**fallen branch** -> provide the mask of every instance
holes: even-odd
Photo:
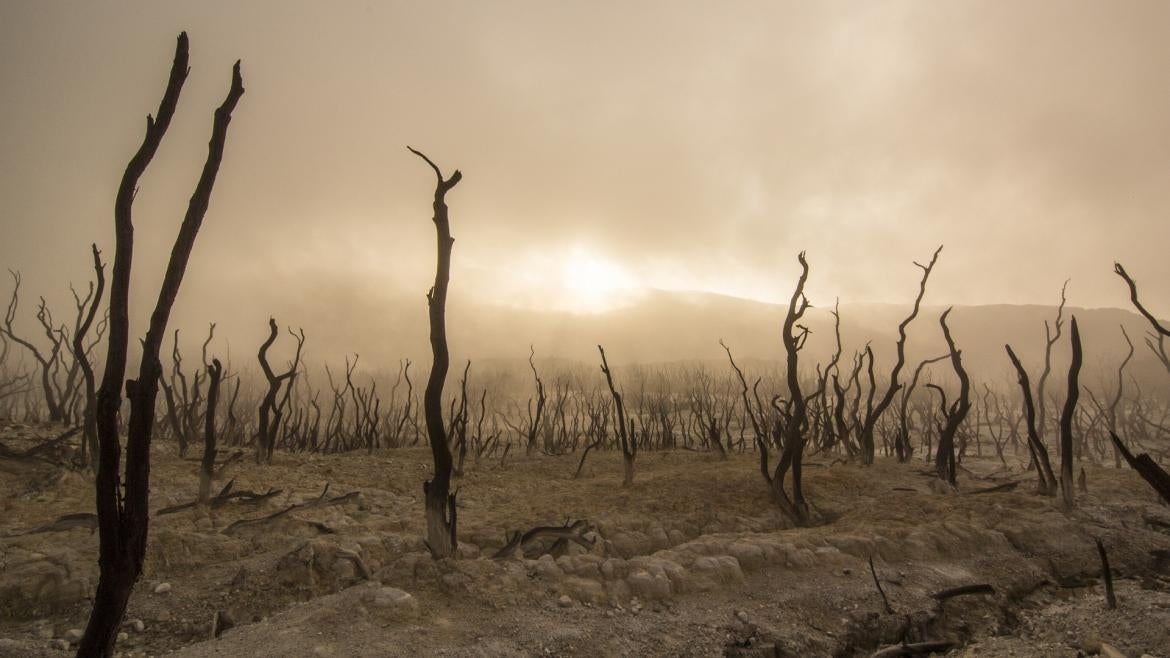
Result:
[[[891,658],[905,656],[928,655],[934,653],[944,653],[953,648],[954,644],[950,642],[940,641],[894,645],[880,650],[872,654],[870,658]]]
[[[872,556],[869,556],[868,561],[872,577],[878,592],[882,599],[885,611],[888,614],[894,614],[894,611],[890,604],[877,576]]]
[[[319,497],[310,501],[289,506],[277,512],[266,516],[253,519],[244,519],[236,521],[223,529],[220,534],[229,534],[242,528],[263,525],[276,520],[296,510],[337,505],[356,499],[360,492],[353,492],[329,499],[325,498],[330,486],[327,482]],[[304,521],[325,533],[331,534],[333,530],[320,522]]]
[[[1011,491],[1015,490],[1018,486],[1019,482],[1010,482],[994,486],[970,491],[965,494],[970,495],[991,493]]]
[[[217,509],[233,500],[238,500],[245,504],[258,504],[279,495],[283,491],[278,489],[270,489],[265,493],[261,494],[251,491],[231,491],[234,484],[234,478],[215,496],[209,500],[209,506],[213,509]],[[164,508],[157,511],[155,516],[170,514],[195,507],[199,504],[197,500]]]
[[[558,539],[549,549],[541,551],[540,555],[564,548],[570,541],[590,550],[595,543],[596,538],[585,538],[584,534],[593,530],[586,520],[579,520],[571,524],[567,523],[563,526],[543,526],[535,527],[524,533],[516,531],[507,536],[506,544],[493,555],[493,559],[502,559],[511,557],[518,548],[522,550],[535,541],[542,538],[553,537]]]
[[[936,600],[940,602],[956,597],[965,595],[984,594],[994,594],[996,590],[989,584],[984,583],[978,584],[966,585],[943,590],[930,595]]]
[[[78,528],[89,529],[91,534],[96,530],[98,523],[96,514],[90,513],[75,513],[61,516],[51,523],[23,532],[15,533],[7,536],[13,537],[52,532],[60,532]]]
[[[78,426],[69,429],[55,437],[23,451],[15,451],[0,443],[0,458],[18,461],[31,461],[39,459],[51,463],[57,464],[58,462],[41,455],[50,451],[71,438],[80,431],[82,427]]]

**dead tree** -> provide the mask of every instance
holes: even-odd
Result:
[[[427,294],[430,334],[433,362],[424,394],[424,416],[434,464],[434,477],[424,482],[425,514],[427,525],[427,545],[434,559],[454,557],[457,545],[456,493],[450,492],[453,461],[443,416],[442,401],[443,389],[449,366],[449,358],[445,322],[445,311],[450,273],[451,256],[454,239],[451,234],[445,195],[462,180],[462,173],[456,169],[449,178],[444,178],[439,167],[420,151],[407,147],[411,152],[425,161],[435,173],[437,179],[433,203],[433,222],[436,228],[437,244],[436,272],[434,285]]]
[[[1075,456],[1073,449],[1073,421],[1079,396],[1079,373],[1082,363],[1082,349],[1076,317],[1072,316],[1070,324],[1070,335],[1072,354],[1069,370],[1067,396],[1060,420],[1061,456],[1061,489],[1063,505],[1067,508],[1072,508],[1075,502],[1074,497],[1073,464]]]
[[[1117,373],[1117,387],[1108,407],[1104,410],[1109,433],[1114,433],[1118,431],[1118,410],[1121,404],[1124,393],[1124,371],[1134,354],[1134,346],[1124,326],[1121,324],[1120,328],[1128,348],[1127,354],[1119,365]],[[1121,468],[1121,455],[1114,445],[1114,453],[1115,467]]]
[[[909,462],[912,458],[914,449],[910,442],[910,401],[926,366],[949,358],[949,354],[937,357],[925,359],[918,364],[908,386],[903,388],[898,411],[898,422],[897,433],[895,437],[895,455],[900,463]]]
[[[87,348],[84,343],[84,338],[92,325],[105,288],[105,271],[97,245],[91,245],[96,279],[96,284],[90,305],[82,322],[74,333],[72,346],[75,359],[82,371],[85,387],[85,405],[82,422],[83,432],[82,444],[79,456],[81,467],[88,466],[90,458],[97,446],[97,434],[95,421],[96,405],[96,388],[94,372],[87,353]]]
[[[159,351],[174,302],[209,201],[222,156],[231,114],[244,91],[238,60],[233,68],[232,83],[224,103],[215,111],[208,155],[176,239],[142,347],[142,356],[138,379],[125,380],[129,334],[129,299],[133,238],[132,205],[140,177],[150,163],[172,119],[188,70],[188,41],[186,33],[180,33],[166,90],[155,118],[147,116],[145,140],[130,161],[119,186],[115,204],[115,253],[112,269],[108,350],[101,387],[97,394],[96,421],[100,451],[95,488],[100,543],[99,580],[90,617],[78,649],[78,656],[111,656],[133,586],[142,571],[148,534],[150,445],[159,380],[162,373]],[[122,482],[118,420],[123,384],[131,404],[127,429],[125,478]]]
[[[1122,442],[1116,434],[1111,432],[1111,438],[1115,448],[1123,457],[1132,469],[1138,472],[1141,477],[1154,489],[1165,503],[1170,505],[1170,474],[1156,464],[1148,454],[1142,453],[1135,456]]]
[[[860,431],[861,450],[863,463],[867,465],[873,464],[875,457],[874,431],[878,420],[894,400],[896,394],[900,387],[899,376],[905,362],[905,345],[907,338],[907,329],[919,312],[930,274],[943,247],[939,245],[928,264],[913,263],[923,271],[920,287],[910,314],[898,326],[899,337],[896,344],[896,361],[890,372],[890,380],[887,388],[877,405],[868,406]],[[870,366],[872,369],[872,353],[870,353]]]
[[[607,384],[614,402],[616,417],[616,428],[623,456],[624,474],[622,487],[627,487],[633,484],[635,472],[635,463],[638,447],[637,442],[631,437],[632,427],[627,421],[626,411],[622,395],[615,387],[610,369],[602,346],[598,344],[598,348],[602,362],[601,369],[606,379]]]
[[[1143,317],[1150,323],[1157,341],[1157,346],[1148,338],[1146,343],[1159,359],[1165,368],[1170,372],[1170,361],[1165,348],[1165,338],[1170,335],[1170,330],[1165,326],[1141,303],[1139,299],[1136,281],[1131,277],[1120,263],[1114,262],[1114,272],[1125,281],[1129,289],[1131,302]]]
[[[13,325],[19,302],[19,291],[22,280],[20,272],[9,270],[14,282],[13,294],[4,319],[4,326],[0,330],[6,337],[29,351],[40,366],[42,388],[50,422],[61,422],[65,419],[61,404],[53,383],[53,372],[58,360],[63,342],[63,336],[55,331],[43,297],[36,317],[44,328],[51,346],[47,356],[37,346],[28,340],[19,336],[14,332]]]
[[[798,256],[801,272],[789,304],[782,328],[781,336],[786,355],[786,379],[789,395],[786,407],[782,408],[774,403],[780,416],[776,423],[783,423],[783,429],[777,435],[782,437],[781,455],[769,481],[774,499],[784,513],[798,526],[808,526],[810,521],[809,510],[803,494],[802,483],[802,464],[807,418],[807,405],[799,383],[798,356],[810,331],[798,323],[810,305],[803,291],[810,270],[803,251]],[[785,479],[790,470],[792,475],[792,495],[790,499],[785,489]]]
[[[1024,411],[1028,440],[1028,445],[1033,461],[1036,465],[1039,479],[1038,491],[1043,495],[1054,495],[1057,487],[1057,481],[1052,469],[1047,449],[1038,430],[1035,405],[1032,396],[1029,378],[1026,370],[1012,349],[1010,345],[1004,345],[1007,353],[1017,373],[1019,383],[1022,391]]]
[[[948,408],[943,402],[944,423],[940,431],[938,447],[936,454],[936,471],[940,479],[952,486],[956,486],[956,474],[954,440],[956,434],[970,409],[970,381],[961,359],[961,351],[957,349],[946,321],[952,309],[948,308],[940,317],[940,323],[949,351],[951,363],[960,383],[959,397]]]
[[[541,424],[546,401],[545,389],[534,364],[534,348],[530,345],[530,354],[528,362],[533,374],[536,385],[537,396],[534,413],[531,398],[528,404],[528,426],[526,430],[526,454],[529,458],[535,455],[537,448],[537,439]]]
[[[1057,314],[1052,327],[1045,320],[1045,347],[1044,368],[1037,382],[1036,401],[1039,405],[1037,411],[1037,431],[1042,440],[1046,436],[1047,422],[1047,405],[1045,393],[1046,383],[1051,371],[1052,357],[1052,349],[1062,336],[1064,321],[1063,315],[1067,299],[1066,293],[1068,282],[1067,279],[1062,286],[1061,293],[1061,300],[1057,310]]]
[[[277,398],[283,385],[287,392],[290,388],[298,370],[305,337],[303,328],[298,335],[289,328],[289,332],[297,342],[294,358],[287,371],[278,375],[273,371],[267,359],[267,351],[275,341],[278,333],[277,323],[273,317],[269,319],[269,335],[258,350],[258,360],[269,387],[259,407],[258,414],[258,429],[256,439],[256,462],[261,464],[271,461],[275,447],[277,430],[280,426],[283,404],[278,407]]]
[[[206,504],[210,495],[211,485],[214,473],[215,461],[217,453],[216,444],[216,430],[215,415],[223,372],[223,367],[218,359],[213,359],[211,363],[206,365],[208,376],[207,408],[205,417],[204,450],[201,462],[198,498],[199,505]]]

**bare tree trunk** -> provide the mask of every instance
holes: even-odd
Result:
[[[899,337],[896,346],[897,359],[890,373],[890,381],[888,387],[876,406],[868,406],[860,431],[860,437],[863,464],[869,465],[874,462],[875,456],[874,431],[878,420],[892,402],[900,387],[899,376],[905,362],[905,345],[907,338],[907,328],[919,312],[929,277],[942,249],[941,244],[933,254],[930,262],[926,265],[914,262],[923,272],[919,290],[910,314],[898,326]],[[871,351],[870,356],[870,369],[873,367]],[[874,391],[871,386],[870,393],[871,399]]]
[[[440,170],[426,155],[408,146],[410,151],[425,161],[434,170],[437,180],[433,204],[437,243],[437,257],[435,283],[427,295],[433,363],[424,395],[424,414],[434,465],[434,477],[424,483],[425,513],[427,524],[427,543],[434,559],[453,557],[457,548],[456,521],[456,495],[450,492],[450,482],[453,469],[453,460],[443,419],[442,393],[449,366],[449,357],[445,324],[445,310],[450,272],[450,263],[453,244],[445,196],[463,177],[458,169],[446,180]]]
[[[1071,509],[1075,503],[1074,493],[1073,466],[1074,459],[1072,423],[1079,397],[1079,373],[1082,363],[1082,349],[1076,317],[1072,316],[1070,324],[1070,334],[1072,353],[1069,371],[1067,396],[1060,420],[1061,450],[1061,489],[1063,506]]]
[[[238,60],[234,66],[231,88],[223,104],[215,111],[212,135],[206,161],[174,245],[145,340],[138,379],[124,382],[131,406],[126,445],[125,487],[122,493],[118,415],[126,366],[129,334],[128,304],[133,246],[132,205],[138,181],[157,150],[173,116],[188,69],[188,41],[186,33],[180,33],[167,87],[156,119],[148,117],[145,140],[128,165],[118,191],[115,207],[116,241],[110,300],[110,334],[103,382],[97,396],[96,422],[100,451],[95,489],[100,541],[99,580],[91,614],[78,651],[79,656],[111,656],[121,621],[144,560],[149,520],[149,471],[150,445],[161,366],[159,350],[190,254],[207,208],[222,155],[232,111],[244,92]]]
[[[1056,479],[1052,470],[1048,452],[1040,437],[1037,426],[1036,411],[1030,388],[1030,384],[1027,372],[1009,345],[1004,346],[1017,372],[1023,396],[1023,401],[1028,438],[1028,445],[1037,469],[1039,480],[1039,491],[1044,495],[1054,495],[1057,487]]]
[[[601,369],[606,379],[615,407],[617,431],[623,456],[624,473],[622,487],[630,487],[634,482],[637,447],[636,437],[631,436],[632,424],[627,423],[626,411],[622,394],[615,387],[602,345],[598,345],[602,363]]]
[[[936,455],[936,470],[940,478],[952,486],[956,486],[956,473],[954,443],[955,435],[970,409],[970,382],[961,360],[961,351],[957,349],[946,322],[951,309],[949,307],[940,317],[940,323],[949,351],[951,362],[960,382],[960,394],[949,409],[944,405],[945,421],[941,430]]]
[[[84,336],[88,333],[103,295],[105,283],[104,265],[101,261],[100,253],[95,244],[91,245],[96,279],[96,289],[84,320],[73,337],[74,356],[82,371],[85,385],[85,407],[83,415],[83,439],[80,454],[81,466],[88,466],[91,455],[96,451],[97,435],[95,418],[96,410],[96,388],[94,372],[89,360],[84,343]]]
[[[199,504],[206,504],[209,499],[216,455],[216,437],[215,416],[223,370],[221,363],[218,359],[213,359],[211,364],[207,367],[209,383],[205,421],[205,440],[204,451],[201,463],[198,498]]]
[[[805,439],[804,435],[807,418],[807,405],[799,384],[798,354],[808,336],[808,329],[798,324],[809,305],[803,291],[810,269],[802,251],[797,257],[802,269],[783,323],[781,336],[786,355],[786,381],[789,392],[789,404],[784,420],[782,453],[771,479],[773,497],[784,512],[799,526],[809,526],[809,510],[802,491],[802,462]],[[786,476],[790,470],[792,474],[792,498],[788,497],[784,487]]]

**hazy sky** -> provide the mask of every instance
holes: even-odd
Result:
[[[372,305],[408,294],[419,303],[433,273],[432,173],[404,148],[409,143],[466,178],[450,195],[455,247],[453,293],[463,299],[550,307],[597,308],[618,288],[644,286],[709,290],[773,301],[791,293],[796,252],[805,248],[814,267],[808,290],[815,301],[908,301],[919,274],[910,263],[947,244],[929,296],[934,303],[1051,303],[1069,276],[1072,304],[1126,307],[1124,287],[1110,271],[1113,259],[1123,259],[1160,312],[1170,309],[1170,4],[1166,2],[456,2],[5,2],[0,3],[0,265],[22,269],[29,292],[63,300],[66,283],[87,279],[88,243],[96,240],[112,258],[112,206],[118,180],[160,98],[179,30],[190,34],[192,70],[170,132],[142,183],[134,212],[137,229],[136,299],[154,298],[165,256],[206,153],[212,112],[227,92],[231,62],[241,57],[246,91],[231,124],[224,162],[179,302],[184,319],[266,318],[275,300],[343,291]]]

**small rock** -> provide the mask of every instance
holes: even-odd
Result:
[[[844,568],[842,571],[842,574],[847,576],[852,574],[852,569],[848,568]]]
[[[129,637],[128,633],[124,632],[119,632],[117,636],[117,640],[118,642],[122,642],[126,641]]]
[[[573,600],[567,595],[561,595],[557,601],[559,606],[563,608],[568,608],[573,606]]]
[[[132,619],[125,622],[124,626],[132,630],[137,633],[141,633],[145,631],[145,626],[144,622],[140,619]]]
[[[165,594],[170,592],[172,588],[171,584],[167,582],[164,582],[157,585],[153,590],[155,594]]]
[[[63,635],[63,639],[71,645],[79,642],[83,635],[83,630],[74,628],[76,629],[68,629]]]
[[[746,624],[749,620],[747,613],[741,610],[736,612],[735,615],[737,619]]]
[[[1102,642],[1100,646],[1100,650],[1099,655],[1105,658],[1128,658],[1125,654],[1110,644]]]
[[[418,613],[418,602],[411,594],[400,589],[385,586],[375,589],[364,597],[373,613],[382,616],[387,616],[398,619],[410,619],[416,617]]]

